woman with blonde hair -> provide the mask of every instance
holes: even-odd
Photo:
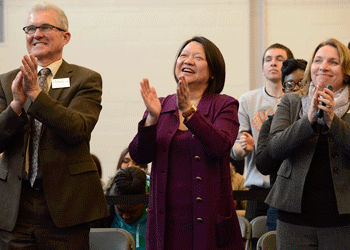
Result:
[[[277,234],[277,241],[278,249],[348,249],[350,244],[350,135],[349,92],[350,56],[348,48],[336,39],[329,39],[317,46],[307,67],[303,81],[305,85],[301,95],[292,93],[284,95],[272,121],[268,145],[268,152],[275,160],[284,160],[278,171],[276,181],[265,202],[278,209]],[[333,91],[326,87],[331,86]]]

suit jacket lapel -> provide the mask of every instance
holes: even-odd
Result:
[[[212,95],[211,95],[206,92],[204,92],[201,99],[198,104],[197,107],[197,108],[203,115],[207,117],[209,113],[210,108],[212,104]]]
[[[70,66],[67,62],[63,60],[61,65],[53,79],[65,78],[69,78],[70,79],[72,74],[72,70]],[[55,100],[59,100],[60,97],[65,90],[67,88],[59,88],[53,89],[51,83],[51,87],[48,93],[51,98]],[[43,133],[46,129],[46,125],[44,124],[43,123],[41,131],[41,136]]]
[[[54,77],[54,79],[65,78],[70,78],[71,76],[72,70],[70,66],[67,62],[63,60],[62,63],[62,64]],[[53,89],[51,84],[51,87],[48,94],[55,100],[58,100],[65,88],[59,88]]]

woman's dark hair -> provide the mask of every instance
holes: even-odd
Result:
[[[305,71],[307,65],[307,61],[306,61],[302,59],[297,59],[291,58],[284,61],[281,69],[282,73],[282,83],[284,83],[285,76],[286,76],[298,69]]]
[[[174,76],[177,83],[178,79],[175,72],[178,57],[180,56],[184,48],[191,42],[198,42],[203,46],[205,53],[206,60],[208,65],[210,76],[208,82],[208,86],[205,92],[210,94],[217,93],[221,93],[224,87],[225,79],[225,62],[223,57],[220,51],[216,45],[212,42],[206,38],[201,36],[195,36],[183,43],[178,52],[176,58],[174,66]]]
[[[117,174],[120,170],[121,172],[121,166],[123,162],[125,156],[129,151],[128,147],[121,152],[117,165],[117,170],[116,168]],[[106,194],[109,195],[110,195],[111,189],[114,185],[115,180],[116,176],[115,174],[114,176],[109,179],[106,186]],[[148,164],[142,164],[138,165],[142,171],[147,172],[148,168]]]
[[[117,170],[121,169],[121,166],[123,162],[124,158],[124,157],[129,151],[128,147],[126,148],[121,152],[117,165]]]
[[[124,158],[125,155],[129,152],[129,148],[128,147],[126,148],[121,152],[117,165],[117,170],[121,169],[121,166],[123,162]],[[138,164],[138,166],[145,171],[147,171],[148,167],[148,164]]]
[[[115,177],[114,184],[111,191],[110,195],[131,195],[146,194],[146,175],[144,171],[138,168],[134,167],[127,167],[129,168],[122,169],[119,171]]]

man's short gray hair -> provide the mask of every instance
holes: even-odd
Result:
[[[63,10],[57,6],[49,2],[45,1],[43,2],[39,2],[35,4],[29,12],[27,20],[28,23],[29,16],[33,13],[35,13],[43,11],[52,10],[56,12],[57,14],[57,20],[56,20],[58,27],[63,29],[66,31],[68,31],[68,20]]]

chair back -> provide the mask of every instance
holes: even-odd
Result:
[[[265,233],[268,232],[267,225],[266,227],[267,216],[259,216],[250,221],[251,227],[251,235],[249,244],[249,249],[251,249],[255,250],[256,248],[258,239]]]
[[[90,250],[104,250],[108,249],[119,250],[135,250],[135,242],[133,236],[127,231],[123,229],[113,228],[91,228],[90,231],[89,242],[90,240]]]
[[[255,218],[250,222],[252,229],[252,238],[256,238],[257,239],[261,237],[264,233],[268,232],[267,225],[266,227],[267,216],[259,216]]]
[[[277,249],[276,242],[276,231],[271,231],[262,235],[259,239],[257,243],[257,250],[275,250]]]
[[[238,216],[238,218],[240,226],[242,236],[244,241],[250,238],[251,234],[251,225],[248,220],[244,217],[240,216]]]
[[[245,249],[248,250],[250,245],[251,231],[251,225],[248,220],[244,217],[240,216],[238,216],[238,218],[240,226],[242,236],[243,240],[245,243]]]

